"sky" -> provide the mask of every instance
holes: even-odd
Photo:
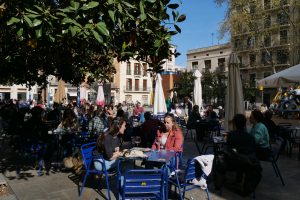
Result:
[[[224,19],[225,14],[226,10],[226,4],[221,7],[217,6],[214,2],[214,0],[182,0],[182,4],[180,6],[178,10],[180,14],[186,14],[186,20],[178,25],[182,30],[181,34],[175,35],[172,39],[172,44],[177,45],[177,51],[182,54],[176,58],[176,65],[179,66],[185,67],[187,62],[186,54],[188,50],[214,45],[221,44],[228,42],[228,37],[218,41],[218,30],[219,26]],[[211,36],[213,32],[213,37]]]

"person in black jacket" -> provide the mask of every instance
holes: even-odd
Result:
[[[201,119],[202,121],[199,110],[199,106],[198,105],[194,105],[191,113],[188,119],[187,124],[187,128],[190,129],[195,129],[196,131],[197,139],[198,141],[202,141],[204,136],[204,130],[202,131],[200,126],[199,126]]]
[[[254,136],[250,135],[246,130],[246,117],[242,114],[236,114],[232,120],[235,130],[228,133],[226,139],[227,146],[224,152],[224,163],[221,164],[217,161],[216,174],[215,185],[218,189],[224,184],[226,171],[233,171],[237,172],[236,180],[236,184],[230,184],[230,186],[237,186],[233,189],[238,193],[244,196],[248,195],[253,192],[261,179],[261,167],[259,162],[256,157],[255,150],[255,141]]]

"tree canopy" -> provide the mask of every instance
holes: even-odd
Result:
[[[154,71],[158,69],[163,59],[168,58],[170,53],[178,56],[178,52],[169,52],[171,36],[181,32],[178,24],[186,19],[185,15],[180,15],[177,10],[182,1],[170,0],[21,0],[1,0],[0,11],[0,75],[0,84],[6,84],[13,83],[30,85],[47,83],[47,75],[53,75],[73,84],[79,84],[87,75],[89,80],[108,79],[115,71],[113,64],[114,59],[125,61],[132,57],[150,64]]]

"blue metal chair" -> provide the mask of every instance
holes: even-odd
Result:
[[[187,165],[187,167],[183,170],[180,171],[176,170],[175,171],[175,177],[171,178],[169,178],[169,182],[172,186],[173,185],[178,188],[180,197],[181,200],[184,200],[185,194],[185,192],[191,190],[195,188],[199,188],[199,186],[194,185],[191,181],[195,178],[205,177],[205,174],[201,172],[199,174],[196,170],[195,160],[188,160]],[[205,189],[207,196],[208,200],[210,199],[208,188]],[[181,175],[178,173],[183,172]]]
[[[128,170],[122,178],[119,168],[118,171],[118,182],[117,186],[118,192],[118,199],[157,199],[161,200],[164,199],[168,199],[168,195],[165,186],[168,185],[167,181],[168,181],[165,168],[160,169],[136,169]]]
[[[91,174],[104,174],[105,176],[106,184],[108,192],[108,199],[111,199],[110,194],[110,189],[109,185],[108,176],[110,174],[106,169],[105,165],[103,165],[103,170],[100,171],[93,168],[93,160],[96,159],[100,159],[100,162],[104,163],[105,162],[104,158],[100,155],[94,156],[93,154],[93,150],[94,150],[96,146],[96,142],[92,142],[92,143],[85,144],[81,146],[81,151],[85,169],[86,171],[82,185],[80,189],[80,191],[79,195],[81,195],[86,181],[88,176]]]

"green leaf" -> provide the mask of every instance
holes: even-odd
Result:
[[[130,8],[135,9],[137,8],[133,5],[125,1],[121,1],[123,4]]]
[[[154,47],[160,47],[161,43],[161,41],[159,40],[155,40],[154,43]]]
[[[70,18],[64,18],[61,23],[63,24],[67,24],[71,23],[79,27],[81,27],[81,25],[74,20]]]
[[[157,20],[159,19],[154,16],[148,13],[147,14],[152,20],[159,21]]]
[[[177,9],[179,6],[179,4],[170,4],[166,6],[170,8],[173,9]]]
[[[81,8],[82,10],[86,10],[97,7],[99,4],[99,2],[92,1],[92,2],[87,3],[89,4],[84,4]]]
[[[65,13],[67,13],[74,12],[69,8],[71,7],[68,7],[63,9],[59,9],[57,10],[61,11]]]
[[[169,31],[168,33],[171,35],[175,35],[179,32],[175,31]]]
[[[51,42],[55,42],[55,38],[51,35],[49,35],[49,38]]]
[[[72,7],[76,10],[79,8],[80,4],[79,2],[71,1],[71,3],[70,3]]]
[[[26,11],[31,13],[39,15],[39,13],[30,9],[26,8],[25,9]]]
[[[20,28],[17,33],[18,36],[22,36],[23,32],[23,28]]]
[[[108,36],[109,36],[109,32],[107,28],[106,29],[106,24],[103,22],[98,22],[96,25],[97,30],[103,35]]]
[[[147,2],[154,3],[157,1],[155,0],[146,0]]]
[[[42,21],[38,19],[34,19],[33,21],[33,25],[34,27],[39,26],[42,22]]]
[[[45,11],[40,7],[36,5],[34,5],[34,7],[43,12]]]
[[[93,24],[87,24],[83,27],[89,29],[94,29],[94,28]]]
[[[7,23],[8,27],[9,26],[15,23],[19,23],[20,21],[20,19],[18,18],[12,17]]]
[[[113,22],[115,22],[115,11],[109,10],[108,12],[110,17]]]
[[[33,24],[31,20],[30,21],[30,17],[29,19],[26,15],[22,16],[24,17],[24,19],[29,26],[29,27],[33,27]]]
[[[177,22],[181,22],[185,21],[186,17],[187,16],[183,14],[179,16],[177,20]]]
[[[69,29],[71,33],[72,37],[73,37],[82,30],[78,27],[76,26],[70,26]]]
[[[42,36],[42,28],[38,28],[40,29],[35,30],[36,37],[39,38]]]
[[[63,16],[63,17],[67,17],[67,15],[65,13],[61,12],[57,12],[56,15]]]
[[[174,24],[174,26],[177,32],[181,33],[181,30],[178,25]]]
[[[121,14],[123,12],[123,8],[122,8],[121,4],[116,5],[118,6],[118,10]]]
[[[27,17],[31,18],[35,18],[40,16],[42,15],[30,14],[26,14]]]
[[[142,1],[140,1],[139,5],[141,14],[140,15],[141,21],[144,21],[146,19],[146,15],[144,9],[144,2]]]
[[[102,44],[103,43],[103,39],[101,35],[99,35],[99,33],[94,30],[92,30],[92,32],[97,41]]]
[[[177,17],[177,13],[173,10],[172,11],[173,20],[175,21]]]

